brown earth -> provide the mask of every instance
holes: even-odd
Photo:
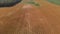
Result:
[[[36,1],[40,3],[40,7],[38,8],[36,7],[25,9],[22,8],[23,4],[20,4],[20,3],[14,6],[15,7],[11,7],[7,8],[9,7],[5,8],[0,8],[0,34],[60,34],[60,11],[59,13],[60,9],[60,6],[52,4],[44,0],[38,0]]]

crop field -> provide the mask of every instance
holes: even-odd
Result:
[[[56,1],[52,0],[53,1],[49,0],[34,0],[34,2],[31,2],[27,3],[29,2],[26,3],[22,2],[15,5],[11,7],[1,7],[0,10],[0,34],[60,34],[60,1],[58,0],[59,1],[55,0]],[[28,0],[24,1],[26,2]],[[36,3],[35,4],[35,2],[36,2]],[[57,4],[57,2],[58,2],[58,3]]]

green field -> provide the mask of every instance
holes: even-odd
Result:
[[[57,5],[60,5],[60,0],[47,0],[50,2]]]

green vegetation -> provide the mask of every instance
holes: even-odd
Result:
[[[48,1],[57,5],[60,5],[60,0],[48,0]]]
[[[28,4],[32,4],[36,6],[40,6],[38,3],[34,2],[27,2]]]
[[[24,3],[27,4],[31,4],[36,6],[40,6],[40,4],[39,3],[32,0],[29,1]]]

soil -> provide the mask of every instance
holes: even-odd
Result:
[[[9,7],[5,8],[7,7],[1,8],[0,9],[0,34],[60,34],[60,6],[47,2],[49,1],[41,0],[36,0],[40,5],[40,7],[31,6],[33,7],[31,8],[25,8],[27,9],[23,8],[21,8],[25,5],[20,3],[12,7]]]

